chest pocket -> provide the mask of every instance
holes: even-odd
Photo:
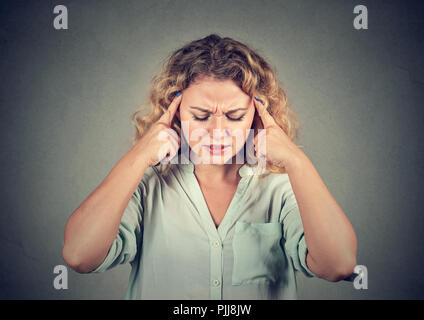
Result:
[[[232,276],[232,285],[239,285],[253,283],[262,283],[267,282],[277,286],[281,280],[281,276],[287,264],[285,255],[280,244],[282,236],[282,226],[279,222],[265,223],[251,223],[238,221],[236,224],[232,243],[233,249],[234,260]]]

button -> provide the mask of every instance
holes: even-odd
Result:
[[[219,242],[218,240],[214,242],[213,245],[215,247],[219,247],[221,245],[220,240]]]
[[[220,285],[220,281],[218,279],[214,279],[216,280],[213,280],[213,285],[215,286],[219,286]]]

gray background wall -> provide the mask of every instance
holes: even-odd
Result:
[[[301,120],[300,143],[330,190],[353,224],[358,237],[358,263],[368,267],[369,289],[358,291],[348,282],[330,283],[321,279],[298,277],[299,299],[424,299],[423,252],[423,213],[421,209],[423,169],[422,103],[423,99],[423,3],[395,1],[187,1],[65,1],[2,1],[0,5],[1,131],[1,154],[0,297],[4,299],[121,299],[126,291],[130,265],[120,266],[103,274],[81,275],[69,270],[69,289],[58,291],[53,288],[53,266],[63,263],[61,252],[65,222],[72,212],[104,178],[129,148],[134,130],[128,118],[145,97],[149,80],[167,54],[189,41],[214,33],[235,38],[255,48],[275,66],[288,94],[292,106]],[[358,4],[368,5],[370,29],[361,31],[353,29],[353,7]],[[53,29],[53,7],[58,4],[66,5],[69,12],[69,29],[60,31]]]

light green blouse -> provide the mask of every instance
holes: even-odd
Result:
[[[236,192],[218,229],[214,223],[195,175],[193,162],[186,164],[175,164],[162,176],[158,173],[164,166],[148,167],[123,214],[118,233],[103,263],[91,272],[102,272],[122,263],[130,263],[132,267],[125,299],[297,299],[295,271],[300,271],[309,278],[315,276],[306,264],[307,248],[299,209],[287,174],[271,173],[260,179],[246,163],[238,170],[241,178]]]

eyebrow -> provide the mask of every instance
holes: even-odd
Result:
[[[195,109],[200,111],[208,113],[212,113],[213,112],[209,110],[201,107],[195,106],[190,106],[191,109]],[[238,108],[231,110],[225,113],[228,114],[234,113],[240,110],[246,110],[249,108]]]

